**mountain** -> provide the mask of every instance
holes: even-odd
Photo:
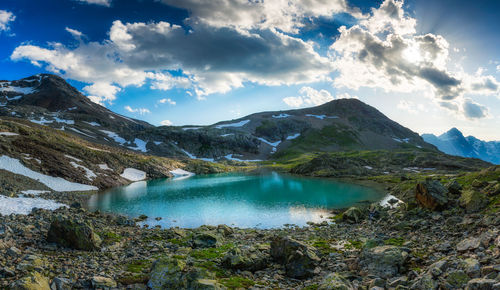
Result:
[[[465,137],[457,128],[453,128],[439,136],[431,134],[423,134],[422,136],[425,141],[436,146],[440,150],[445,153],[452,155],[459,156],[476,158],[496,164],[500,164],[500,141],[489,141],[489,142],[480,140],[472,136]]]
[[[345,99],[335,100],[317,107],[293,110],[256,113],[239,119],[217,123],[209,126],[168,126],[156,127],[146,122],[125,117],[115,113],[91,101],[60,77],[48,74],[41,74],[15,81],[0,81],[0,115],[21,118],[73,134],[92,142],[149,154],[170,157],[186,157],[208,161],[231,160],[265,160],[286,154],[297,154],[311,151],[326,152],[350,150],[363,150],[417,148],[435,150],[434,146],[427,143],[416,133],[391,120],[374,108],[356,99]]]

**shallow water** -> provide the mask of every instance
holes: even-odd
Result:
[[[137,182],[127,186],[115,188],[92,196],[89,202],[90,209],[123,214],[134,217],[144,214],[151,218],[145,222],[151,226],[158,225],[165,227],[178,227],[192,228],[204,225],[214,225],[223,224],[239,227],[273,228],[289,224],[304,226],[308,221],[320,222],[330,217],[329,210],[337,208],[345,208],[360,202],[381,200],[383,196],[380,192],[370,187],[324,179],[308,178],[272,173],[260,175],[253,175],[238,173],[225,174],[203,175],[182,179],[165,179]],[[155,217],[161,217],[161,221],[156,221]]]

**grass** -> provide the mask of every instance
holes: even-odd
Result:
[[[190,252],[190,256],[196,259],[205,260],[212,260],[217,258],[221,258],[227,251],[235,247],[235,245],[231,243],[229,243],[217,248],[213,248],[197,249]]]
[[[232,277],[221,279],[220,282],[221,284],[230,289],[237,289],[242,288],[246,289],[255,285],[254,281],[247,278],[242,277],[238,276],[232,276]]]
[[[114,232],[108,231],[98,232],[99,237],[103,240],[103,243],[108,245],[116,243],[121,241],[123,238],[122,236]]]
[[[391,238],[384,241],[385,246],[386,245],[401,246],[404,244],[405,240],[402,238]]]

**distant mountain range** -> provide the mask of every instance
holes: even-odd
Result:
[[[266,160],[272,157],[305,152],[326,152],[351,150],[406,149],[410,148],[436,150],[434,146],[427,143],[416,133],[391,120],[374,108],[356,99],[339,99],[316,107],[293,110],[256,113],[239,119],[221,122],[207,126],[166,126],[156,127],[146,122],[122,116],[92,102],[60,77],[49,74],[40,74],[15,81],[0,81],[0,115],[24,119],[70,133],[89,141],[153,155],[172,157],[186,157],[208,161],[231,160]]]
[[[489,141],[489,142],[480,140],[473,136],[469,136],[465,137],[457,128],[453,128],[439,136],[431,134],[423,134],[422,136],[425,141],[436,146],[440,150],[448,154],[457,156],[477,158],[495,164],[500,164],[500,141]]]

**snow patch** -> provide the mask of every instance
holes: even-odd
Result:
[[[108,136],[108,137],[113,139],[113,140],[121,145],[125,144],[127,142],[124,138],[120,137],[117,133],[111,131],[105,130],[100,130],[100,131]]]
[[[163,143],[164,142],[158,141],[154,141],[152,142],[156,145],[159,145]]]
[[[77,162],[82,162],[82,160],[77,158],[70,155],[65,154],[64,156],[67,158]]]
[[[25,95],[33,93],[36,90],[32,87],[21,87],[11,86],[7,86],[5,87],[0,87],[0,92],[15,92],[20,93]]]
[[[51,191],[43,190],[25,190],[20,192],[24,194],[37,195],[50,192]]]
[[[229,133],[227,134],[223,134],[219,136],[224,137],[230,136],[235,134],[233,133]]]
[[[98,164],[99,168],[103,170],[111,170],[113,169],[109,168],[107,164]]]
[[[182,152],[186,154],[189,158],[194,159],[201,160],[209,162],[214,162],[216,161],[212,158],[201,158],[197,157],[193,154],[190,153],[183,149],[181,149]]]
[[[5,98],[9,101],[18,100],[22,98],[24,96],[20,95],[19,96],[15,96],[10,98],[8,97]]]
[[[249,120],[244,120],[239,122],[226,124],[217,125],[216,127],[217,129],[221,129],[227,127],[241,127],[245,125],[251,121]]]
[[[272,117],[277,119],[282,118],[286,118],[291,116],[291,115],[284,113],[282,113],[278,115],[272,115]]]
[[[39,119],[41,120],[29,119],[30,122],[35,123],[41,125],[50,124],[48,123],[52,123],[55,121],[53,120],[46,120],[43,116]]]
[[[292,140],[298,138],[300,135],[300,133],[296,133],[296,134],[288,136],[286,139],[288,140]]]
[[[363,167],[369,170],[372,170],[374,168],[370,166],[365,166]]]
[[[254,159],[256,160],[245,160],[233,157],[233,154],[229,154],[225,156],[224,157],[228,160],[243,162],[259,162],[263,160]]]
[[[122,174],[120,176],[128,180],[133,181],[140,181],[145,179],[146,177],[146,172],[137,169],[131,168],[126,168]]]
[[[197,130],[201,128],[202,127],[186,127],[181,129],[184,131],[191,130]]]
[[[178,168],[169,172],[175,177],[172,179],[176,180],[179,180],[188,178],[195,175],[194,173],[187,171]]]
[[[0,214],[2,215],[19,214],[26,215],[30,213],[35,208],[40,208],[50,210],[55,210],[61,207],[66,207],[68,206],[51,200],[47,200],[40,198],[36,198],[16,197],[16,198],[0,195]]]
[[[35,180],[45,185],[51,189],[55,191],[83,191],[98,190],[98,188],[94,186],[83,184],[71,182],[64,179],[60,177],[54,177],[42,174],[34,171],[26,167],[17,159],[4,155],[0,156],[0,168],[16,174],[22,175]]]
[[[136,138],[135,138],[134,142],[136,146],[134,147],[128,146],[127,148],[134,150],[143,152],[147,152],[146,145],[148,143],[140,139]]]
[[[282,141],[271,142],[266,140],[266,139],[259,137],[257,139],[273,147],[277,147],[281,142]]]
[[[311,114],[307,114],[304,116],[313,117],[314,117],[321,120],[326,119],[324,118],[334,119],[338,118],[338,116],[334,116],[318,115]]]
[[[96,137],[85,133],[77,129],[72,127],[69,127],[67,128],[79,134],[84,135],[88,137],[93,138],[95,139]],[[62,129],[66,129],[64,127],[64,125]]]
[[[11,132],[0,132],[0,136],[18,136],[19,134]]]
[[[396,208],[400,206],[400,204],[404,204],[404,202],[394,196],[390,194],[388,194],[379,202],[380,206],[385,207],[392,208]],[[394,199],[398,201],[393,204],[389,203],[390,199],[391,200]]]
[[[92,126],[101,126],[99,123],[95,122],[90,122],[84,121],[84,123],[86,123]]]
[[[87,179],[91,180],[91,181],[97,177],[97,175],[91,170],[84,166],[78,164],[72,161],[69,163],[75,168],[80,168],[84,170],[85,171],[85,175]]]
[[[57,117],[54,117],[55,121],[58,123],[64,123],[70,125],[74,125],[75,121],[73,120],[69,120],[61,119]]]

